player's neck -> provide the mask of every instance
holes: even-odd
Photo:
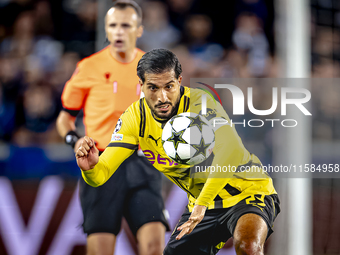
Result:
[[[123,63],[127,63],[132,62],[135,58],[137,53],[137,49],[135,47],[134,49],[123,52],[119,52],[112,47],[110,47],[110,52],[113,57],[114,58],[118,61]]]

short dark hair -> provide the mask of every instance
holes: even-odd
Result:
[[[141,25],[142,19],[142,10],[140,6],[134,1],[130,0],[116,0],[118,1],[113,1],[113,5],[112,8],[123,9],[128,8],[126,7],[131,7],[136,11],[138,18],[138,25]]]
[[[137,68],[137,74],[143,83],[145,82],[145,73],[149,73],[158,74],[168,71],[174,70],[176,79],[178,79],[182,71],[181,65],[176,55],[172,52],[166,49],[154,49],[142,55],[144,56],[139,60]]]

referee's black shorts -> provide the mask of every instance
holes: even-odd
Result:
[[[84,218],[83,227],[84,233],[89,234],[103,232],[116,235],[120,232],[122,216],[124,216],[128,223],[130,228],[134,235],[140,227],[146,223],[153,222],[161,222],[169,229],[167,221],[164,214],[164,205],[161,193],[161,173],[153,167],[147,158],[138,156],[136,151],[122,164],[105,184],[99,187],[95,187],[89,186],[81,177],[80,182],[80,200]]]
[[[273,232],[272,227],[275,219],[280,211],[279,200],[277,195],[264,196],[265,206],[257,206],[253,204],[246,203],[246,199],[241,201],[233,207],[227,208],[207,210],[203,219],[194,229],[189,235],[184,235],[180,240],[176,240],[176,236],[181,232],[176,229],[188,220],[191,214],[188,210],[184,213],[171,236],[169,241],[163,253],[165,255],[215,255],[224,245],[227,240],[232,237],[238,220],[243,214],[252,213],[261,216],[267,224],[268,228],[268,232],[267,239]]]

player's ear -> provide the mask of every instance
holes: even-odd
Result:
[[[142,36],[144,29],[143,25],[140,25],[137,29],[137,38],[140,38]]]
[[[178,79],[178,82],[180,86],[181,84],[182,78],[181,74]]]
[[[105,26],[105,34],[106,42],[107,42],[111,43],[109,39],[107,30],[107,26]]]

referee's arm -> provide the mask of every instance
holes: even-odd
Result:
[[[71,115],[68,111],[64,110],[62,110],[59,114],[56,123],[57,130],[60,136],[64,138],[65,142],[70,145],[71,145],[74,150],[75,153],[79,147],[81,142],[83,139],[77,134],[76,129],[75,123],[76,117]],[[69,135],[71,139],[67,139]]]

